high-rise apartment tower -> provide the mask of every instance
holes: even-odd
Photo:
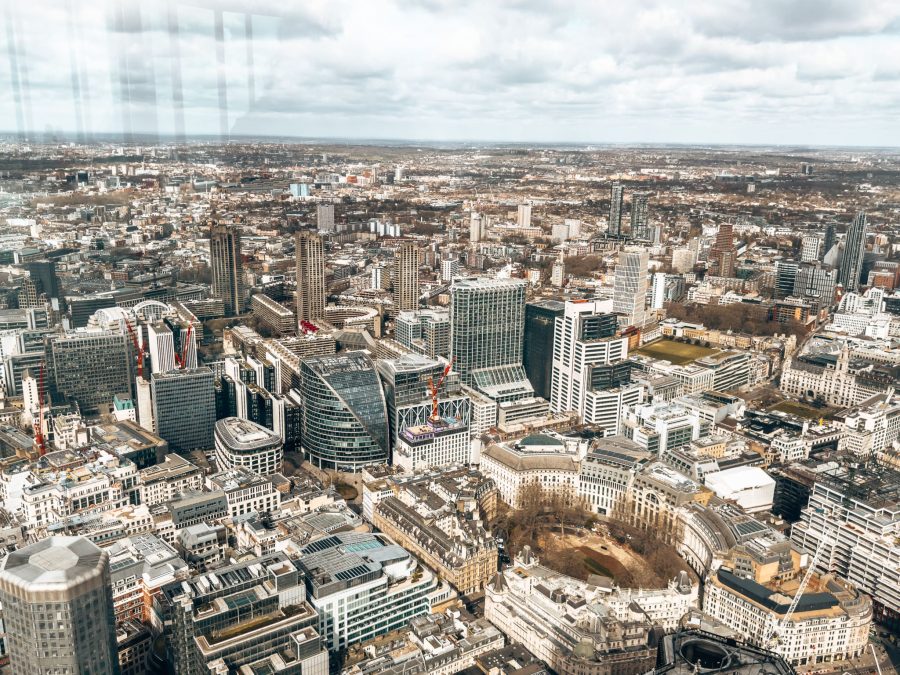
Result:
[[[212,269],[212,291],[215,296],[222,298],[226,317],[240,314],[243,308],[243,273],[241,261],[241,242],[240,231],[235,225],[214,223],[210,230],[210,258]]]
[[[296,275],[297,291],[296,300],[298,321],[312,321],[324,318],[325,296],[324,282],[325,270],[325,259],[323,241],[319,235],[304,231],[297,234],[296,241]]]

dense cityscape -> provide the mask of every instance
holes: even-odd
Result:
[[[50,0],[9,2],[0,7],[0,675],[900,675],[900,3],[895,0],[479,0]]]
[[[2,657],[12,673],[270,673],[299,674],[454,673],[623,675],[655,672],[892,673],[900,625],[900,239],[900,154],[887,151],[834,149],[449,145],[345,145],[243,140],[153,144],[28,142],[9,138],[0,148],[0,351],[2,355],[0,453]]]

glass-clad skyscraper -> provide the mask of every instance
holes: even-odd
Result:
[[[301,393],[303,402],[302,425],[302,447],[309,461],[320,468],[356,472],[369,464],[387,462],[389,451],[389,440],[387,406],[383,390],[373,362],[365,352],[350,352],[337,355],[312,357],[301,362]]]
[[[455,281],[451,288],[451,354],[455,359],[454,369],[459,372],[463,383],[476,388],[498,402],[534,396],[534,390],[527,378],[522,364],[525,323],[525,303],[526,281],[519,279],[462,278]]]
[[[856,217],[848,229],[844,245],[844,249],[838,274],[838,283],[842,284],[846,293],[858,290],[865,250],[867,221],[865,212],[860,212]]]

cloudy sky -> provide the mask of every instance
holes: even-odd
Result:
[[[258,135],[394,139],[604,143],[736,143],[900,146],[900,2],[896,0],[716,0],[678,1],[534,0],[126,0],[4,0],[0,21],[0,130],[58,131],[84,136],[107,133]]]

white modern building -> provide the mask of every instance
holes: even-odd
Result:
[[[283,441],[280,435],[252,421],[235,417],[226,417],[216,422],[214,434],[216,463],[220,471],[241,467],[260,475],[270,475],[281,471],[283,458]]]
[[[633,326],[642,327],[646,319],[647,278],[649,261],[649,254],[646,249],[637,247],[629,247],[619,252],[619,260],[615,270],[614,299],[613,311],[621,316],[621,322],[626,326]]]
[[[429,419],[425,424],[405,427],[398,433],[393,455],[392,464],[402,467],[406,472],[412,473],[421,470],[457,464],[466,464],[470,463],[471,445],[469,427],[463,422],[450,418],[443,418],[437,421]]]
[[[624,360],[628,354],[628,337],[615,337],[617,320],[608,301],[582,301],[566,301],[563,315],[556,318],[552,359],[551,384],[551,409],[555,412],[573,411],[585,417],[585,398],[591,387],[591,366],[611,364]]]
[[[341,533],[317,540],[303,547],[297,563],[305,574],[309,602],[318,613],[319,621],[318,629],[324,644],[330,651],[336,651],[406,626],[413,617],[429,614],[435,595],[440,592],[438,579],[431,571],[420,565],[414,557],[383,534],[359,533]]]
[[[705,485],[721,498],[736,503],[748,513],[752,513],[770,510],[773,504],[776,481],[760,467],[740,466],[720,471],[707,473],[704,479]]]

